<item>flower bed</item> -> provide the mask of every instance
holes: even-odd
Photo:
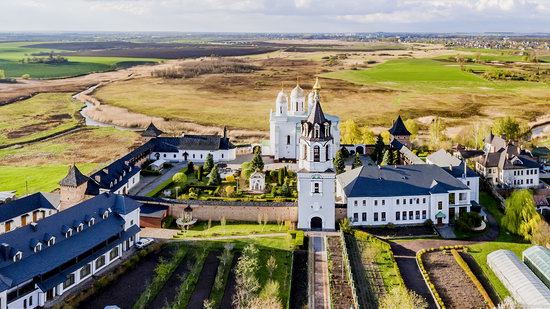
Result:
[[[452,251],[463,250],[463,246],[445,246],[437,249],[433,248],[426,250],[420,250],[417,254],[417,259],[420,269],[425,280],[433,295],[436,302],[440,308],[482,308],[487,307],[492,304],[487,296],[488,302],[484,296],[486,293],[482,286],[474,283],[464,267],[456,259]],[[471,275],[476,276],[470,271]]]

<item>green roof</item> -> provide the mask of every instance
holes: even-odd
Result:
[[[542,246],[533,246],[523,251],[523,260],[527,265],[535,274],[542,281],[550,288],[550,249],[546,248]]]
[[[434,216],[438,219],[446,218],[446,215],[441,211],[440,211]]]

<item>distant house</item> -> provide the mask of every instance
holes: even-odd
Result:
[[[265,174],[259,171],[255,171],[250,175],[249,182],[249,189],[250,191],[259,192],[264,192],[265,190]]]
[[[474,159],[475,163],[476,171],[490,182],[496,185],[512,188],[526,188],[539,186],[539,173],[540,165],[527,152],[522,150],[512,141],[507,142],[504,138],[491,134],[485,139],[484,154]]]
[[[532,155],[534,159],[538,161],[543,167],[545,171],[550,171],[550,149],[547,147],[535,147],[531,152]]]
[[[0,300],[1,308],[31,308],[51,306],[51,301],[58,299],[120,258],[139,238],[139,203],[126,197],[109,193],[104,193],[39,221],[0,235]]]
[[[20,227],[22,227],[54,214],[57,213],[60,203],[59,195],[50,193],[36,193],[7,203],[0,205],[0,234],[8,232]]]

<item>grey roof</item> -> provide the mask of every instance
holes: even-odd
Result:
[[[442,167],[445,171],[446,171],[452,175],[457,178],[460,178],[464,176],[464,162],[461,162],[461,164],[457,166],[453,166],[452,168],[446,167],[448,168]],[[479,175],[468,167],[466,167],[466,174],[465,176],[470,178],[475,177],[479,177]]]
[[[0,205],[0,222],[4,222],[22,215],[29,212],[40,209],[49,209],[56,210],[60,202],[60,198],[58,194],[46,193],[35,193],[25,197],[17,199],[8,203]]]
[[[336,177],[342,186],[347,197],[374,197],[397,196],[420,195],[427,195],[431,193],[442,193],[457,190],[467,190],[468,187],[438,166],[425,164],[415,165],[385,166],[381,167],[375,166],[364,166],[341,174]]]
[[[85,183],[89,180],[88,177],[81,173],[79,169],[73,164],[69,169],[67,175],[58,183],[62,186],[67,186],[76,187],[81,185]]]
[[[169,207],[165,205],[153,204],[143,204],[140,209],[140,216],[146,217],[159,218],[164,218],[166,215]]]
[[[432,164],[434,164],[438,166],[447,168],[450,166],[456,166],[461,165],[462,161],[449,153],[444,149],[441,149],[431,154],[426,157],[426,161],[428,161]]]
[[[28,225],[0,235],[0,292],[26,281],[37,277],[40,281],[49,279],[49,272],[82,255],[99,245],[104,244],[114,236],[120,236],[124,231],[124,220],[120,215],[129,213],[140,207],[139,203],[127,197],[119,195],[105,193],[43,219],[33,225]],[[64,226],[71,227],[89,221],[91,217],[95,218],[95,224],[89,227],[85,223],[82,232],[73,231],[73,236],[66,238],[63,232]],[[43,242],[43,249],[35,253],[31,245],[38,242]],[[13,262],[12,256],[18,251],[22,252],[22,261]],[[45,244],[50,237],[55,237],[55,244],[49,247]],[[102,214],[110,209],[111,213],[106,219],[102,219]]]
[[[394,136],[410,136],[411,134],[406,127],[400,115],[399,115],[397,119],[393,122],[392,127],[387,131]]]
[[[319,94],[316,94],[314,99],[315,101],[312,108],[309,112],[309,114],[306,120],[302,120],[302,138],[310,140],[331,140],[332,138],[330,126],[331,126],[331,122],[325,116],[321,106]],[[319,137],[314,137],[314,129],[317,124],[319,127]],[[325,134],[325,126],[329,126],[329,134]]]
[[[141,134],[144,137],[157,137],[164,133],[159,129],[151,122],[149,125]]]
[[[488,152],[481,156],[475,159],[480,164],[485,167],[498,167],[505,170],[514,169],[537,168],[539,167],[539,164],[533,159],[524,151],[512,143],[494,152]]]
[[[180,150],[200,150],[207,151],[234,149],[234,145],[230,142],[228,138],[225,138],[218,135],[193,135],[187,134],[181,137],[159,137],[153,140],[154,144],[152,151],[157,152],[177,152]]]

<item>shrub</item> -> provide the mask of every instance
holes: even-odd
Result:
[[[461,230],[462,231],[467,231],[480,226],[482,221],[482,217],[477,213],[473,212],[465,212],[467,213],[460,214],[459,218],[455,222],[457,229]]]
[[[170,228],[173,224],[175,220],[175,219],[172,215],[168,215],[162,222],[161,226],[163,227],[161,228]]]
[[[352,226],[350,221],[349,218],[345,217],[346,218],[341,219],[339,223],[340,230],[344,233],[350,234],[352,231]]]

